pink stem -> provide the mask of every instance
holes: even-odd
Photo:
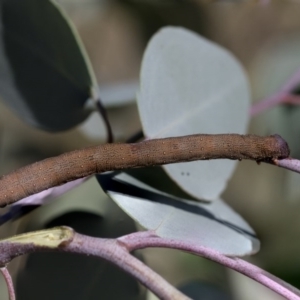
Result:
[[[61,252],[74,253],[102,258],[113,263],[134,277],[147,287],[161,299],[172,299],[185,300],[189,299],[151,269],[129,253],[134,250],[150,247],[161,247],[182,250],[209,259],[243,274],[269,288],[280,295],[290,300],[300,300],[300,291],[287,283],[263,270],[239,258],[226,256],[216,251],[192,242],[187,242],[159,237],[152,231],[137,232],[115,239],[105,239],[90,237],[76,233],[70,228],[64,227],[65,236],[60,237],[60,244],[56,247],[48,247],[42,244],[36,244],[35,242],[21,243],[12,239],[2,240],[0,244],[0,261],[1,265],[5,265],[11,261],[15,257],[25,254],[42,251]],[[12,283],[10,277],[6,275],[7,270],[2,269],[7,279],[8,286],[12,287]],[[13,291],[9,293],[13,296]]]
[[[142,262],[129,253],[128,249],[123,246],[117,239],[105,239],[95,238],[75,233],[72,242],[62,249],[61,250],[65,252],[84,254],[90,256],[100,257],[109,261],[133,276],[149,289],[161,299],[172,300],[189,300],[190,298],[184,295],[170,284],[163,278]]]
[[[274,160],[274,164],[280,167],[287,169],[291,171],[293,171],[297,173],[300,173],[300,160],[295,159],[291,158],[287,158],[287,159],[278,160]]]
[[[295,105],[300,105],[300,96],[298,95],[291,94],[287,94],[287,95],[283,97],[282,102],[282,103],[286,104]]]
[[[219,263],[249,277],[274,291],[287,299],[300,300],[300,291],[282,280],[271,274],[239,258],[228,257],[216,251],[196,244],[183,242],[179,240],[174,240],[157,237],[154,231],[146,231],[132,234],[116,239],[121,242],[131,251],[148,247],[162,247],[183,250]]]
[[[298,106],[299,102],[299,97],[295,95],[293,95],[293,91],[300,85],[300,67],[286,82],[276,93],[264,99],[253,105],[251,109],[250,110],[250,114],[252,117],[257,115],[262,112],[275,106],[282,103],[297,104]],[[294,100],[297,100],[293,97],[297,97],[298,102]]]
[[[6,282],[6,283],[8,290],[9,300],[16,300],[16,298],[13,283],[11,276],[8,270],[7,271],[7,267],[1,267],[0,270]]]
[[[269,97],[253,105],[252,106],[250,110],[250,116],[252,117],[257,115],[268,109],[269,109],[282,103],[282,99],[286,96],[286,93],[284,93],[280,92],[272,95]]]

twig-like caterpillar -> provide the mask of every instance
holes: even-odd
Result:
[[[278,135],[263,137],[252,135],[224,134],[211,135],[203,134],[150,140],[134,144],[108,144],[77,150],[54,157],[26,166],[0,178],[0,206],[4,206],[41,191],[82,177],[111,170],[118,170],[126,168],[160,165],[187,161],[217,159],[221,158],[242,160],[243,159],[250,159],[258,162],[286,158],[289,156],[289,148],[286,142]]]

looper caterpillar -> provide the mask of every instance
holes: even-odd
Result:
[[[204,160],[226,158],[235,160],[250,159],[258,162],[286,158],[289,156],[289,149],[287,143],[278,135],[274,135],[263,137],[254,135],[222,134],[211,135],[205,134],[149,140],[133,144],[106,144],[74,151],[40,161],[17,170],[0,178],[0,206],[4,206],[41,191],[73,180],[93,174],[113,170],[146,166],[158,165],[198,160]]]

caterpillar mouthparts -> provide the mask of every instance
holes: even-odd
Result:
[[[278,157],[276,158],[281,159],[288,158],[290,154],[290,150],[288,144],[280,135],[276,134],[272,135],[275,137],[276,141],[276,147],[279,151]]]

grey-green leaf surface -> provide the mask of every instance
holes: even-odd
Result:
[[[141,85],[138,97],[138,106],[145,135],[149,138],[157,138],[202,133],[212,134],[221,133],[245,133],[249,119],[248,114],[250,96],[247,79],[239,63],[229,52],[195,33],[182,28],[166,27],[158,32],[149,42],[143,58],[140,77]],[[176,164],[164,166],[169,175],[187,192],[200,199],[212,200],[217,199],[226,186],[228,180],[233,172],[236,162],[228,160],[216,160]]]
[[[90,114],[84,107],[85,102],[92,96],[92,91],[97,84],[83,47],[75,30],[62,11],[53,1],[45,0],[0,0],[0,28],[1,32],[0,41],[0,96],[11,109],[17,113],[19,117],[29,124],[51,131],[65,130],[83,121]]]
[[[154,230],[157,235],[164,238],[175,239],[211,248],[227,255],[238,256],[249,255],[259,250],[259,242],[250,226],[236,213],[227,205],[223,201],[219,199],[209,203],[187,200],[161,191],[125,173],[121,173],[108,179],[102,179],[104,175],[98,176],[99,182],[109,195],[120,207],[143,227],[150,230]]]

